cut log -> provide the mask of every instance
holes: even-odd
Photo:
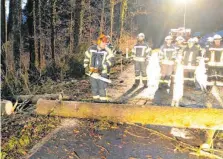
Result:
[[[6,115],[4,114],[8,115],[11,115],[13,113],[14,109],[12,102],[7,100],[3,100],[2,102],[1,100],[1,115]]]
[[[158,125],[185,128],[212,129],[213,130],[223,130],[223,109],[193,108],[172,107],[162,106],[154,106],[148,105],[144,106],[140,106],[125,104],[99,103],[88,103],[72,101],[65,101],[59,102],[57,101],[40,99],[37,103],[36,109],[36,113],[42,115],[46,115],[48,114],[56,116],[69,117],[82,118],[103,120],[105,119],[109,121],[127,123],[136,123]]]
[[[16,99],[19,101],[17,102],[22,102],[26,100],[30,100],[32,104],[33,102],[33,104],[37,103],[38,99],[42,98],[43,99],[54,100],[59,99],[57,100],[62,99],[64,99],[65,98],[62,94],[44,94],[40,95],[19,95],[15,96],[15,100]],[[67,98],[68,98],[67,96],[66,99]]]

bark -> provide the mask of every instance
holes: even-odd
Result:
[[[6,58],[6,52],[5,47],[3,50],[3,44],[5,44],[6,40],[6,23],[5,8],[5,0],[1,0],[1,53],[2,51],[1,56],[1,60],[2,68],[1,68],[4,72],[5,74],[6,72],[6,62],[5,64]]]
[[[114,15],[114,2],[115,4],[114,0],[110,0],[110,34],[111,40],[112,42],[113,29]]]
[[[41,0],[38,0],[38,29],[39,33],[38,44],[39,48],[38,46],[38,64],[40,71],[41,71],[43,63],[43,49],[42,34],[42,13],[41,9],[42,5]]]
[[[55,14],[56,0],[50,0],[50,7],[51,5],[50,12],[51,16],[50,17],[50,21],[51,37],[51,52],[53,63],[55,63]]]
[[[34,9],[35,6],[33,5],[35,4],[33,0],[28,0],[27,3],[27,9],[28,13],[27,17],[27,21],[29,36],[29,46],[30,60],[29,67],[31,71],[33,71],[35,67],[36,56],[35,52],[34,41],[33,35],[34,36]]]
[[[70,54],[74,53],[73,52],[73,40],[74,42],[73,37],[73,13],[71,10],[71,14],[70,17],[71,15],[70,20],[70,26],[69,31],[70,33],[69,34],[70,42],[69,46],[70,50]]]
[[[13,49],[14,63],[14,67],[17,72],[20,68],[20,55],[21,37],[21,0],[10,0],[10,7],[9,19],[8,28],[9,28],[8,32],[10,36],[10,40],[12,41]]]
[[[102,3],[102,9],[101,14],[100,27],[100,33],[101,35],[104,31],[104,16],[105,4],[105,0],[103,0]]]
[[[125,16],[126,16],[127,4],[127,0],[123,0],[121,6],[120,22],[121,23],[120,26],[120,39],[122,36],[123,31]]]
[[[53,115],[67,117],[83,118],[94,119],[106,119],[110,121],[116,122],[133,123],[138,123],[147,124],[168,126],[175,127],[187,128],[210,129],[223,130],[223,109],[209,109],[193,108],[189,108],[157,106],[140,106],[125,104],[121,104],[91,103],[87,103],[71,101],[64,101],[60,102],[51,100],[45,100],[41,99],[37,101],[36,112],[37,114],[46,115],[48,114]]]
[[[82,0],[76,0],[76,3],[74,11],[74,47],[77,47],[79,43],[80,39],[80,31],[82,26],[81,25],[82,21],[81,23],[82,19],[81,17],[82,15],[81,16],[82,10],[82,6],[83,8],[82,3],[83,3]]]
[[[4,114],[8,115],[11,115],[12,114],[14,110],[12,102],[7,100],[3,100],[2,102],[1,100],[1,106],[0,104],[1,108],[1,115],[6,115]]]
[[[22,102],[26,100],[30,100],[32,104],[33,102],[33,104],[37,103],[37,102],[40,98],[43,99],[48,99],[55,100],[64,99],[62,95],[63,94],[44,94],[40,95],[19,95],[15,96],[15,100],[16,99],[19,101],[17,102]]]

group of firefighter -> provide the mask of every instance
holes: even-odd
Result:
[[[141,80],[145,88],[148,88],[147,82],[147,78],[148,80],[146,69],[148,65],[150,57],[154,52],[158,53],[159,58],[159,62],[161,69],[159,85],[160,89],[164,88],[167,90],[169,90],[171,86],[171,81],[174,76],[176,72],[176,68],[179,63],[183,66],[183,76],[185,83],[189,85],[193,85],[195,89],[200,89],[199,82],[195,80],[195,71],[198,66],[201,59],[205,60],[205,70],[207,70],[207,85],[213,86],[214,85],[219,86],[223,86],[223,46],[221,43],[222,37],[216,34],[212,37],[208,37],[207,44],[203,47],[199,46],[199,37],[194,37],[187,40],[183,37],[179,36],[174,39],[173,37],[169,35],[165,37],[165,41],[159,50],[152,50],[149,46],[145,41],[145,35],[141,32],[137,37],[137,41],[136,45],[132,48],[132,56],[134,61],[135,69],[135,81],[132,87],[138,87]],[[110,41],[109,36],[102,35],[97,39],[97,44],[90,47],[85,53],[84,66],[86,71],[90,77],[90,80],[93,97],[94,100],[98,100],[104,102],[108,101],[106,89],[107,87],[107,82],[96,77],[100,77],[104,79],[108,79],[110,68],[115,64],[115,58]],[[99,75],[94,77],[94,74]]]

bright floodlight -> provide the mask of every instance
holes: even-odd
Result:
[[[192,2],[192,0],[175,0],[178,2],[183,3]]]

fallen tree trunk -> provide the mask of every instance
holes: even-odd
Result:
[[[158,106],[140,106],[125,104],[120,104],[98,103],[89,103],[70,101],[64,101],[60,102],[51,100],[46,100],[40,99],[37,103],[36,109],[36,113],[42,115],[46,115],[48,114],[58,116],[68,117],[83,118],[104,120],[104,119],[115,122],[132,123],[137,123],[157,125],[161,125],[174,127],[189,128],[208,129],[219,130],[223,130],[223,109],[193,108],[172,107]]]
[[[40,98],[50,100],[63,99],[63,95],[61,94],[42,94],[40,95],[19,95],[15,96],[15,100],[16,99],[19,101],[17,102],[22,102],[26,100],[30,100],[30,102],[34,104],[37,103],[37,102]]]
[[[6,115],[4,114],[8,115],[11,115],[13,113],[14,109],[12,102],[7,100],[3,100],[2,102],[1,100],[1,115]]]

